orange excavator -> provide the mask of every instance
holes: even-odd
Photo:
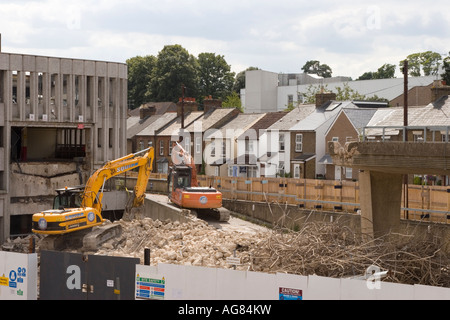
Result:
[[[199,186],[197,178],[197,171],[191,155],[183,149],[178,142],[172,150],[172,158],[173,166],[169,168],[168,180],[168,196],[170,201],[179,207],[191,210],[198,216],[202,216],[206,218],[211,217],[220,221],[228,221],[230,216],[229,211],[222,207],[222,193],[211,186],[207,187]]]

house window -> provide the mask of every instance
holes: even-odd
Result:
[[[447,134],[442,134],[442,142],[450,142],[450,136],[445,135]]]
[[[284,134],[280,134],[279,137],[279,150],[280,152],[284,152],[285,150],[285,136]]]
[[[226,156],[226,143],[224,140],[222,143],[222,157],[225,158]]]
[[[284,177],[285,173],[285,169],[284,162],[282,161],[280,161],[278,167],[278,173],[280,177]]]
[[[173,143],[172,141],[169,141],[169,156],[171,156],[172,155]]]
[[[247,177],[257,177],[257,167],[248,167]]]
[[[214,174],[216,177],[219,176],[220,172],[219,171],[219,167],[217,166],[213,169],[215,170]]]
[[[295,151],[298,152],[302,152],[303,136],[303,134],[296,134],[295,147]]]
[[[248,154],[253,153],[253,141],[247,140],[245,140],[245,153]]]
[[[300,164],[294,164],[294,178],[300,178]]]
[[[164,154],[164,142],[162,139],[160,142],[159,152],[160,151],[159,153],[162,157]]]
[[[231,177],[233,176],[233,166],[228,166],[228,176]]]
[[[414,140],[412,141],[417,142],[423,142],[424,140],[422,134],[414,134],[413,137]]]
[[[288,106],[293,105],[293,95],[288,95]]]
[[[210,156],[214,158],[216,154],[215,149],[215,142],[212,142],[211,145],[211,152]]]
[[[185,143],[184,144],[184,148],[187,153],[190,153],[190,137],[186,136],[183,138]]]
[[[196,153],[200,153],[201,151],[201,139],[200,137],[196,137]]]
[[[148,141],[148,148],[153,147],[153,142],[152,141]]]
[[[347,167],[345,168],[346,174],[346,179],[352,179],[352,168]]]
[[[339,142],[339,137],[333,137],[332,140],[332,142]]]

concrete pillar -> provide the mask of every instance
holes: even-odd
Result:
[[[34,114],[35,118],[35,120],[37,119],[38,105],[38,73],[36,72],[31,72],[30,75],[30,114]]]
[[[360,173],[360,192],[361,214],[361,232],[369,239],[387,234],[391,231],[397,231],[400,223],[403,174],[396,174],[365,170]]]

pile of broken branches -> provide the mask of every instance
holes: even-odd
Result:
[[[439,238],[425,239],[410,235],[391,234],[368,241],[363,241],[361,235],[354,233],[351,229],[336,222],[332,223],[322,222],[306,222],[299,232],[283,229],[274,229],[269,236],[249,251],[248,261],[254,271],[267,272],[279,272],[302,275],[314,275],[338,278],[349,278],[364,275],[367,269],[374,266],[383,271],[388,271],[388,277],[383,280],[396,283],[429,285],[433,286],[450,287],[450,261],[449,257],[442,248],[445,244]]]

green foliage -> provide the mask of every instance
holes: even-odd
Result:
[[[332,71],[330,67],[328,65],[324,64],[320,64],[320,62],[316,60],[311,60],[306,62],[304,66],[302,68],[303,72],[309,74],[316,74],[324,78],[330,78],[332,75]]]
[[[236,108],[242,112],[243,112],[240,97],[236,92],[232,92],[230,95],[225,98],[225,99],[222,103],[222,107],[225,108]]]
[[[343,88],[339,87],[336,87],[337,92],[336,95],[336,100],[338,101],[357,100],[364,100],[366,99],[365,95],[360,94],[349,86],[348,83],[344,83]]]
[[[438,53],[430,51],[424,52],[411,54],[407,56],[406,60],[408,60],[408,72],[410,76],[417,77],[422,75],[422,70],[425,76],[434,75],[438,74],[440,64],[442,63],[442,56]],[[403,68],[404,64],[404,59],[400,63],[400,68]]]
[[[306,90],[306,93],[302,93],[304,103],[309,104],[314,104],[316,99],[316,94],[320,93],[322,89],[323,90],[328,91],[326,90],[327,86],[325,85],[326,86],[317,85],[315,86],[311,84],[311,85],[308,86]]]
[[[199,94],[202,96],[212,95],[216,98],[224,99],[232,90],[235,74],[229,70],[232,68],[228,65],[223,56],[212,53],[200,53],[198,57],[199,71]]]
[[[448,56],[443,60],[443,66],[444,72],[442,75],[441,73],[442,81],[443,79],[446,83],[446,85],[450,85],[450,51]]]
[[[170,101],[177,102],[182,94],[182,86],[186,87],[184,96],[196,98],[200,103],[205,96],[213,96],[214,98],[225,99],[230,95],[233,90],[240,94],[240,88],[245,86],[245,71],[242,78],[237,79],[223,56],[212,53],[200,53],[196,58],[180,45],[167,45],[159,52],[158,56],[134,57],[127,60],[128,70],[128,98],[133,108],[137,108],[144,103],[152,101]]]
[[[336,87],[336,101],[350,101],[355,100],[372,101],[376,101],[389,102],[388,99],[380,98],[376,95],[369,97],[364,96],[366,95],[361,94],[350,87],[348,83],[344,83],[343,87]],[[321,90],[328,91],[326,86],[324,87],[320,85],[309,85],[306,93],[302,93],[305,103],[310,104],[315,104],[315,95],[323,91]]]
[[[286,109],[284,109],[285,112],[289,112],[295,109],[295,105],[293,103],[289,103],[286,107]]]
[[[379,79],[383,79],[394,78],[395,74],[395,65],[389,64],[385,64],[379,68],[376,72],[366,72],[357,79],[358,80],[366,80]]]
[[[163,48],[158,55],[156,64],[151,77],[149,97],[155,101],[170,101],[177,102],[182,95],[182,85],[186,86],[186,95],[190,97],[197,97],[199,83],[198,74],[199,66],[195,57],[189,54],[189,52],[180,45],[168,45]]]
[[[148,101],[147,91],[153,69],[156,63],[156,57],[152,56],[136,56],[138,57],[131,58],[126,61],[128,66],[128,99],[131,109],[137,108]]]

